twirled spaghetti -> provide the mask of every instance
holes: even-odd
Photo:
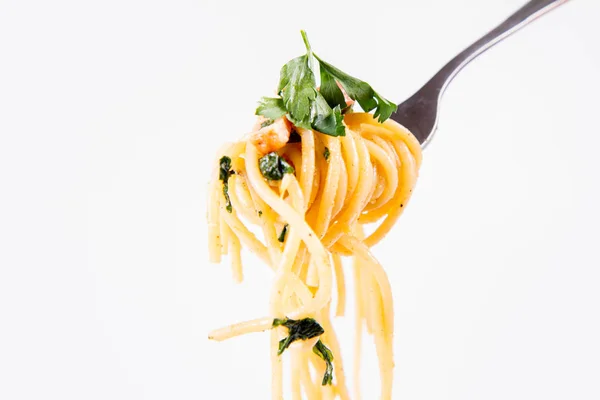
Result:
[[[272,399],[282,399],[281,340],[287,335],[283,322],[314,319],[322,329],[320,335],[296,342],[290,348],[293,399],[302,399],[302,393],[309,399],[359,398],[359,375],[361,340],[364,327],[373,335],[378,356],[381,381],[381,399],[392,399],[394,318],[391,287],[385,271],[369,250],[385,236],[405,209],[415,185],[421,160],[421,147],[415,137],[403,127],[390,120],[380,123],[370,113],[349,113],[344,116],[345,136],[334,137],[312,130],[295,127],[300,140],[286,142],[275,154],[292,167],[280,180],[268,180],[259,166],[264,155],[259,144],[247,138],[223,147],[219,155],[230,160],[224,177],[217,160],[211,179],[208,215],[210,261],[219,263],[223,254],[230,254],[234,279],[239,282],[243,279],[241,252],[243,245],[261,258],[274,272],[269,308],[264,317],[218,329],[208,334],[211,339],[222,340],[246,333],[271,330]],[[342,259],[346,256],[351,257],[355,284],[356,314],[356,333],[353,388],[348,389],[338,340],[331,323],[331,303],[333,291],[337,292],[336,316],[344,316],[346,300],[345,275]],[[323,348],[314,344],[323,343],[333,354],[333,383],[328,385],[321,377],[327,373]],[[375,224],[366,235],[366,224]],[[260,239],[253,230],[263,231]]]

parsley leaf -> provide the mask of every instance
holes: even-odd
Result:
[[[345,136],[345,127],[342,122],[343,118],[341,112],[340,106],[338,105],[333,109],[330,108],[322,94],[318,92],[317,93],[316,101],[313,102],[311,112],[313,120],[312,127],[318,131],[333,136]]]
[[[278,238],[278,241],[282,243],[286,240],[285,239],[287,232],[289,224],[285,224]]]
[[[316,354],[326,362],[326,370],[322,382],[322,386],[331,385],[333,381],[333,366],[332,362],[334,358],[332,352],[323,344],[321,340],[317,340],[319,341],[313,347],[313,352]]]
[[[316,84],[313,72],[309,67],[308,56],[305,55],[292,60],[282,67],[280,74],[280,80],[278,90],[289,113],[295,125],[309,129],[311,129],[310,111],[312,102],[315,100],[317,92],[315,88]]]
[[[364,82],[347,74],[317,57],[319,61],[321,70],[321,76],[325,75],[332,80],[337,79],[345,90],[349,97],[357,101],[366,113],[377,107],[377,103],[372,98],[374,95],[374,91],[371,86]]]
[[[260,101],[255,113],[257,115],[261,115],[271,120],[275,120],[281,117],[287,113],[285,106],[281,98],[275,98],[263,97]]]
[[[321,81],[320,92],[327,102],[331,107],[340,106],[341,109],[345,109],[347,107],[345,99],[343,94],[337,83],[332,75],[324,68],[320,68],[320,75]]]
[[[318,57],[312,50],[305,32],[301,31],[307,53],[290,61],[281,68],[278,89],[279,98],[262,98],[256,111],[256,115],[262,115],[270,119],[276,119],[285,115],[295,126],[318,131],[331,136],[345,136],[345,131],[342,114],[349,109],[344,98],[344,94],[338,86],[338,82],[350,98],[358,102],[362,109],[366,112],[374,110],[374,117],[382,122],[389,118],[397,108],[395,104],[387,100],[380,95],[368,84],[347,74]],[[316,73],[320,78],[320,88],[317,90]]]
[[[228,180],[230,176],[235,173],[231,168],[231,159],[227,156],[222,156],[219,162],[219,178],[223,183],[223,194],[225,198],[226,210],[230,213],[232,213],[232,206],[228,192]]]
[[[286,173],[294,173],[294,168],[275,152],[272,152],[264,156],[259,159],[259,168],[262,174],[266,179],[271,180],[281,180]]]
[[[272,125],[275,121],[272,119],[267,119],[261,123],[260,127],[263,128]]]
[[[378,118],[379,122],[383,122],[389,118],[396,111],[398,106],[394,103],[387,100],[382,97],[375,91],[374,95],[378,102],[377,110],[376,109],[373,117]]]
[[[231,165],[231,161],[230,157],[226,156],[222,156],[219,162],[219,179],[225,183],[228,179],[230,175]]]
[[[397,110],[397,105],[385,99],[372,89],[370,85],[365,82],[351,76],[319,58],[315,55],[316,59],[319,61],[321,72],[321,80],[325,75],[325,81],[329,82],[335,79],[340,83],[350,98],[357,101],[363,110],[367,112],[375,109],[374,117],[379,117],[379,122],[383,122],[390,117],[393,112]],[[339,104],[339,96],[335,93],[331,94],[331,84],[329,84],[327,95],[328,104]],[[345,107],[345,101],[342,106]]]
[[[301,142],[301,137],[297,132],[296,130],[292,128],[288,142],[289,143],[297,143]]]
[[[279,342],[278,355],[280,355],[294,342],[298,340],[306,340],[320,336],[325,332],[321,325],[315,320],[311,318],[305,318],[301,320],[294,320],[286,318],[280,319],[275,318],[272,327],[285,326],[289,332],[289,336],[283,339]],[[332,353],[323,343],[320,338],[313,347],[313,352],[326,362],[326,370],[322,382],[323,386],[332,384],[333,380],[333,363],[334,358]]]
[[[328,162],[330,155],[330,151],[327,146],[326,148],[325,146],[324,150],[323,155],[326,161],[327,160]]]
[[[306,318],[299,320],[286,319],[274,319],[273,323],[273,327],[284,326],[288,329],[290,335],[280,341],[279,346],[278,355],[281,355],[294,341],[301,340],[307,340],[322,335],[324,331],[320,324],[311,318]]]
[[[332,136],[345,136],[345,128],[342,122],[341,108],[337,109],[331,107],[321,93],[317,91],[313,65],[317,63],[316,58],[312,53],[306,34],[301,32],[307,49],[307,55],[295,58],[281,68],[278,91],[284,102],[285,107],[289,113],[290,120],[294,125],[308,129],[313,129]]]

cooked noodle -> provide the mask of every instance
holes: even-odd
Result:
[[[213,171],[210,191],[208,216],[210,261],[219,263],[223,254],[230,254],[234,280],[243,280],[241,250],[243,245],[260,257],[274,272],[269,309],[264,317],[218,329],[209,334],[210,339],[223,340],[243,334],[271,329],[276,318],[297,320],[310,317],[318,321],[325,331],[320,337],[333,353],[333,385],[321,385],[325,364],[311,350],[317,339],[295,343],[290,349],[292,399],[351,399],[360,399],[359,370],[363,328],[373,335],[378,356],[381,384],[381,399],[392,399],[394,319],[392,293],[386,272],[369,250],[384,237],[405,209],[415,185],[421,160],[421,148],[415,137],[403,127],[390,120],[380,123],[367,113],[349,113],[345,116],[346,136],[335,137],[304,129],[297,129],[302,141],[287,144],[277,152],[294,167],[295,173],[287,173],[280,181],[267,181],[259,168],[260,152],[250,141],[244,140],[225,146],[217,156],[229,156],[233,173],[227,182],[232,211],[228,213],[218,168]],[[331,299],[335,289],[338,301],[334,310],[336,316],[344,316],[347,296],[355,296],[356,337],[353,388],[348,388],[339,343],[331,322]],[[281,358],[278,354],[278,342],[287,334],[282,326],[271,330],[272,399],[283,399]],[[345,272],[341,256],[353,257],[353,270]],[[346,293],[345,282],[349,275],[354,276],[355,286],[353,293]],[[370,234],[365,234],[364,224],[376,223]],[[278,240],[285,225],[287,231],[283,243]],[[262,231],[261,239],[252,232]]]

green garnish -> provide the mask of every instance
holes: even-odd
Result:
[[[273,328],[280,326],[285,326],[289,332],[289,336],[283,339],[279,343],[278,355],[281,355],[294,341],[301,340],[307,340],[322,335],[325,331],[317,321],[311,318],[306,318],[301,320],[281,319],[273,319]],[[313,347],[313,352],[326,362],[326,370],[322,382],[323,386],[332,384],[333,378],[333,355],[329,349],[323,344],[321,340],[319,340]]]
[[[287,114],[287,118],[296,126],[315,130],[333,136],[345,136],[345,128],[342,121],[342,113],[348,109],[344,96],[337,83],[343,87],[349,97],[357,101],[365,113],[375,109],[374,115],[381,122],[385,121],[398,108],[395,104],[385,99],[375,92],[369,84],[347,74],[326,62],[313,53],[305,32],[301,31],[307,53],[290,61],[281,68],[278,90],[279,98],[262,98],[256,111],[256,115],[262,115],[268,118],[275,119]],[[321,85],[318,91],[315,75],[319,74]]]
[[[256,115],[262,115],[267,118],[275,120],[285,115],[287,111],[283,102],[282,98],[271,98],[263,97],[260,101],[258,107],[255,112]]]
[[[289,224],[285,224],[278,238],[278,241],[282,243],[285,241],[285,237],[288,229]]]
[[[330,152],[328,148],[326,146],[323,153],[325,159],[328,160],[330,156]]]
[[[334,358],[332,352],[323,344],[321,340],[317,340],[319,341],[313,347],[313,352],[316,354],[326,362],[326,370],[322,382],[323,386],[327,385],[331,385],[333,381],[333,366],[332,362]]]
[[[259,168],[262,174],[266,179],[275,181],[276,180],[281,180],[286,173],[294,173],[294,168],[288,163],[278,154],[276,152],[272,152],[267,154],[259,159]]]
[[[324,75],[331,75],[327,78],[329,83],[326,92],[322,94],[327,100],[329,104],[340,104],[344,108],[346,104],[343,98],[343,94],[335,82],[334,79],[341,84],[348,96],[354,100],[356,100],[365,112],[370,112],[375,108],[374,117],[378,118],[379,122],[383,122],[389,118],[393,112],[397,110],[397,105],[385,99],[373,90],[371,86],[365,82],[351,76],[324,61],[315,55],[320,64],[322,82]]]
[[[220,169],[219,170],[219,179],[224,182],[226,182],[230,175],[231,165],[231,159],[227,156],[222,156],[219,162]]]
[[[294,128],[293,130],[292,128],[288,142],[289,143],[296,143],[301,142],[301,137]]]
[[[262,217],[263,212],[260,210],[258,210],[258,216],[261,217]]]
[[[231,168],[231,159],[227,156],[222,156],[219,162],[220,167],[219,172],[219,178],[223,183],[223,192],[226,202],[226,210],[230,213],[232,213],[232,206],[228,192],[228,180],[231,175],[235,173]]]
[[[274,122],[274,120],[272,119],[267,119],[261,123],[260,127],[262,128],[272,125]]]
[[[299,320],[286,319],[274,319],[273,323],[273,327],[283,326],[288,328],[289,336],[283,339],[279,343],[278,355],[280,355],[294,342],[298,340],[307,340],[321,335],[324,333],[324,329],[313,318],[306,318]]]
[[[230,198],[228,194],[228,184],[226,181],[223,185],[223,194],[225,198],[226,204],[226,210],[230,213],[232,213],[232,206]]]

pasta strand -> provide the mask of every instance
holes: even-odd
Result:
[[[259,161],[263,155],[253,143],[247,139],[222,147],[220,156],[231,157],[232,173],[225,182],[217,167],[212,170],[208,199],[209,258],[211,262],[220,262],[222,253],[230,255],[234,280],[240,282],[243,278],[241,254],[242,246],[248,248],[273,270],[274,276],[271,288],[268,313],[262,317],[211,331],[209,338],[219,341],[245,334],[270,330],[271,396],[277,400],[284,398],[282,357],[279,353],[279,342],[286,331],[283,325],[273,329],[275,318],[283,321],[313,318],[325,332],[311,339],[292,343],[289,351],[292,400],[361,399],[360,370],[363,335],[371,335],[375,343],[381,380],[380,400],[392,400],[394,362],[393,357],[394,311],[391,285],[384,269],[369,249],[382,240],[405,210],[415,186],[422,158],[420,144],[409,131],[391,120],[380,123],[369,113],[347,113],[344,118],[346,136],[334,137],[307,129],[295,128],[302,143],[286,143],[277,154],[293,167],[294,172],[285,171],[281,180],[270,180],[264,177]],[[331,318],[331,304],[334,289],[337,297],[335,316],[345,316],[348,299],[354,297],[354,360],[350,386],[347,381],[339,342]],[[312,350],[319,340],[333,355],[332,366]],[[349,277],[355,286],[347,292],[348,282],[344,270],[344,256],[352,256],[353,269]],[[323,380],[328,366],[334,371],[331,386]],[[232,210],[226,207],[226,189]]]

